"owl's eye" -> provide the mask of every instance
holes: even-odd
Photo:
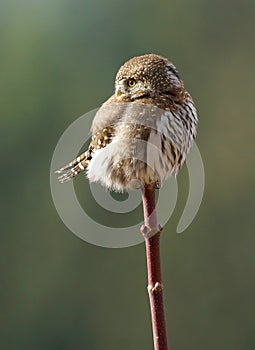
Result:
[[[130,79],[127,81],[127,85],[132,88],[133,87],[136,85],[136,81],[134,79]]]

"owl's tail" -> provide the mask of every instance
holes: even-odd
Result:
[[[84,170],[88,165],[88,157],[87,152],[85,152],[76,158],[76,159],[69,163],[67,165],[56,171],[56,173],[61,174],[63,174],[57,178],[59,180],[61,184],[70,180]]]

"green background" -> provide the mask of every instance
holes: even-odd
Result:
[[[10,350],[153,349],[146,284],[145,252],[143,244],[125,249],[107,249],[93,246],[79,239],[64,226],[55,209],[51,197],[49,182],[49,169],[54,148],[63,131],[79,116],[97,107],[112,93],[114,77],[119,66],[132,56],[152,52],[168,57],[176,64],[187,87],[196,102],[200,118],[197,142],[203,157],[206,179],[205,193],[199,213],[189,228],[181,235],[176,235],[176,227],[184,207],[188,191],[187,169],[183,169],[179,176],[179,195],[176,208],[162,235],[162,257],[168,330],[171,349],[182,350],[190,349],[251,350],[255,349],[255,292],[254,269],[255,261],[254,208],[255,188],[254,184],[255,76],[255,0],[214,1],[203,0],[157,1],[134,0],[126,1],[11,0],[0,2],[1,73],[0,84],[1,116],[1,199],[0,348]],[[77,184],[81,198],[86,195],[87,181]],[[141,210],[136,214],[141,218]]]

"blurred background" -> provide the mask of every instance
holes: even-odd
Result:
[[[186,202],[188,191],[187,169],[183,169],[179,176],[179,197],[174,213],[164,230],[162,238],[162,254],[166,309],[170,349],[187,350],[212,349],[253,350],[255,346],[254,296],[255,292],[254,268],[255,264],[254,206],[255,190],[254,139],[255,117],[254,113],[255,63],[255,2],[251,0],[215,1],[203,0],[157,1],[145,0],[115,1],[89,0],[19,1],[0,1],[1,78],[0,83],[1,109],[1,203],[0,348],[10,350],[153,349],[147,292],[144,244],[124,249],[107,249],[91,245],[79,239],[64,226],[53,205],[49,183],[49,171],[52,154],[60,135],[77,117],[97,107],[112,94],[114,77],[119,66],[132,56],[152,52],[168,57],[176,64],[187,87],[196,102],[200,118],[197,142],[204,161],[206,181],[205,193],[199,213],[189,228],[181,235],[176,235],[176,227]],[[86,203],[87,180],[78,185],[80,198]],[[141,220],[143,214],[139,209],[136,214]]]

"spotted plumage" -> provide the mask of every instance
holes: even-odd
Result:
[[[133,58],[125,63],[118,71],[115,82],[115,94],[105,102],[96,114],[91,127],[92,137],[88,150],[73,161],[57,171],[62,174],[58,179],[64,183],[86,169],[90,182],[99,182],[108,188],[120,191],[128,187],[136,188],[141,185],[148,184],[160,184],[167,177],[176,173],[184,162],[196,135],[197,115],[192,98],[186,90],[177,70],[173,64],[163,57],[153,54],[149,54]]]

